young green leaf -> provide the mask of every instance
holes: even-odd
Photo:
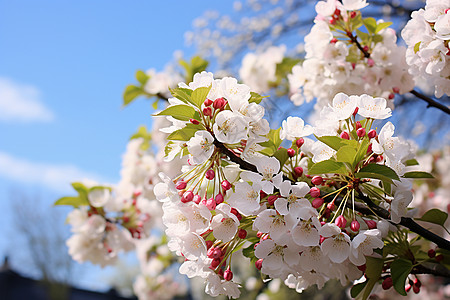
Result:
[[[378,173],[368,172],[359,172],[355,174],[356,179],[357,178],[361,178],[378,179],[384,181],[382,182],[387,182],[391,184],[393,183],[392,179],[388,177]]]
[[[405,161],[405,165],[408,166],[419,165],[418,161],[415,159],[410,159]]]
[[[185,105],[179,104],[181,105],[175,105],[167,107],[167,108],[160,112],[156,114],[153,115],[155,116],[159,116],[163,115],[167,116],[171,116],[176,119],[184,121],[189,121],[190,118],[200,120],[201,118],[200,114],[191,106]]]
[[[391,271],[391,275],[394,287],[397,292],[402,295],[405,296],[407,295],[405,289],[405,282],[412,269],[413,266],[411,261],[403,259],[399,258],[401,259],[396,259],[392,262],[390,267]]]
[[[320,137],[316,136],[317,139],[337,151],[341,148],[341,147],[346,146],[358,147],[358,142],[354,140],[348,140],[335,136],[322,136]]]
[[[366,156],[368,147],[369,145],[369,141],[368,139],[364,139],[358,146],[358,150],[354,157],[352,165],[354,167],[356,167],[359,162]]]
[[[331,160],[326,160],[314,164],[308,171],[308,175],[323,174],[334,173],[341,174],[345,174],[349,172],[344,163]]]
[[[253,102],[258,104],[263,100],[261,99],[266,98],[257,93],[253,92],[251,92],[251,96],[249,100],[249,103],[252,103]]]
[[[357,284],[352,287],[350,293],[352,298],[356,298],[361,292],[363,290],[367,283],[367,281],[363,281],[365,282],[359,283]]]
[[[144,92],[141,87],[139,87],[132,85],[128,85],[125,90],[123,94],[123,106],[126,106],[139,96],[144,94]]]
[[[423,221],[444,226],[445,223],[448,217],[448,214],[436,208],[428,210],[422,217],[415,219],[418,220]]]
[[[366,300],[368,298],[372,291],[374,286],[378,282],[381,275],[384,263],[384,260],[382,259],[370,257],[366,257],[366,276],[368,279],[367,283],[363,290],[362,300]]]
[[[192,102],[195,105],[200,108],[204,101],[205,101],[208,94],[211,89],[211,85],[208,87],[200,87],[196,89],[193,91],[191,96]]]
[[[435,177],[431,174],[426,172],[418,171],[414,171],[412,172],[407,172],[401,177],[406,178],[433,178]]]
[[[59,198],[54,204],[55,206],[58,205],[67,205],[71,206],[76,207],[87,205],[89,205],[89,201],[86,200],[88,199],[83,199],[80,197],[61,197],[63,198]]]
[[[281,168],[284,165],[288,158],[289,157],[287,153],[287,149],[285,148],[280,148],[275,152],[273,156],[279,160]]]
[[[184,128],[177,130],[171,133],[167,138],[167,140],[171,140],[188,141],[192,138],[199,129],[198,127],[196,128],[188,127],[184,127]]]
[[[391,22],[385,22],[377,24],[376,28],[375,33],[377,33],[382,30],[388,27],[394,23]]]
[[[376,33],[377,26],[377,22],[374,18],[370,17],[369,18],[365,18],[362,20],[364,24],[368,31],[368,32],[372,33]]]
[[[182,101],[187,104],[190,103],[194,104],[191,99],[192,90],[184,88],[178,88],[170,89],[169,87],[169,90],[172,96]]]
[[[399,178],[397,174],[394,170],[387,166],[373,163],[371,163],[360,169],[360,172],[375,173],[376,173],[395,180],[399,180]]]
[[[135,75],[135,76],[137,80],[142,86],[145,85],[150,77],[150,76],[145,73],[144,71],[140,70],[138,70]]]
[[[343,146],[338,150],[336,154],[337,160],[338,162],[342,162],[352,164],[354,159],[357,152],[356,148],[355,148],[351,146]]]

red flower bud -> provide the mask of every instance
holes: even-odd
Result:
[[[355,11],[352,11],[350,14],[350,18],[355,18],[357,14]]]
[[[430,258],[434,258],[436,255],[436,251],[434,249],[430,249],[429,251],[428,249],[428,255]]]
[[[320,176],[314,176],[311,181],[314,185],[319,185],[323,183],[323,178]]]
[[[199,121],[195,119],[190,118],[192,119],[189,119],[189,120],[192,124],[197,125],[199,124]]]
[[[360,228],[360,223],[358,221],[354,220],[351,222],[350,229],[354,232],[358,232]]]
[[[366,270],[366,264],[358,266],[357,267],[360,271],[365,272]]]
[[[355,129],[357,130],[361,128],[362,128],[362,126],[360,122],[361,121],[357,121],[356,123],[355,121]]]
[[[366,135],[366,131],[365,128],[359,128],[356,132],[358,136],[359,137],[361,138],[365,136]]]
[[[233,277],[233,274],[231,270],[230,271],[230,267],[229,267],[225,270],[224,275],[224,279],[227,281],[231,281]]]
[[[213,104],[213,101],[211,99],[207,99],[204,101],[204,105],[207,106],[211,106],[209,105]]]
[[[294,157],[295,155],[295,150],[291,148],[289,148],[288,150],[287,148],[287,153],[289,157]]]
[[[204,108],[203,109],[203,114],[206,116],[212,116],[212,111],[211,107],[206,107]]]
[[[359,109],[360,108],[356,107],[353,113],[354,118],[355,117],[359,110]],[[353,70],[355,67],[356,66],[353,66]]]
[[[339,228],[345,228],[347,223],[347,220],[341,215],[340,215],[336,218],[335,223]]]
[[[382,283],[382,287],[385,291],[386,290],[390,289],[393,285],[392,277],[388,277],[384,279]]]
[[[300,138],[296,140],[296,144],[299,149],[304,143],[304,139],[302,138]]]
[[[175,185],[176,189],[181,190],[185,189],[187,184],[187,183],[183,181],[178,181]]]
[[[320,189],[316,187],[312,187],[314,188],[311,188],[309,193],[310,193],[311,196],[315,198],[320,197],[320,193],[321,193]]]
[[[224,201],[224,199],[223,195],[219,193],[219,194],[216,195],[215,198],[216,205],[218,205]]]
[[[388,96],[388,99],[391,100],[395,98],[395,94],[394,93],[390,93]]]
[[[215,176],[215,174],[214,170],[210,169],[207,171],[206,172],[205,176],[208,180],[212,180]]]
[[[238,233],[238,237],[241,239],[245,239],[247,235],[247,231],[241,228],[242,229],[239,229]]]
[[[230,189],[231,189],[231,185],[229,181],[225,180],[223,180],[221,184],[222,188],[226,191]]]
[[[377,132],[373,129],[368,132],[368,137],[371,139],[376,137],[377,136]]]
[[[196,196],[195,194],[192,201],[197,204],[199,204],[201,200],[201,196],[197,194]]]
[[[322,206],[324,202],[325,201],[321,198],[315,198],[312,202],[312,207],[316,208],[316,209]]]
[[[259,270],[261,270],[262,266],[263,259],[258,259],[255,263],[256,268]]]
[[[376,222],[373,220],[365,220],[365,222],[367,225],[369,229],[373,229],[377,228],[377,222]]]
[[[349,138],[350,138],[348,133],[344,131],[340,134],[340,137],[343,139],[349,140]]]
[[[393,87],[393,92],[397,94],[401,91],[400,90],[398,87]]]
[[[295,167],[294,170],[296,176],[298,177],[302,176],[303,172],[303,168],[301,167]]]
[[[337,43],[338,40],[336,38],[332,38],[330,41],[331,44],[333,44]]]
[[[213,105],[214,109],[221,109],[225,106],[226,102],[227,101],[223,98],[218,98],[214,100]]]
[[[214,198],[210,198],[206,200],[206,207],[210,210],[214,210],[216,207],[216,203]]]
[[[231,208],[230,212],[234,214],[236,216],[239,221],[241,221],[242,217],[242,216],[235,208]]]
[[[272,196],[269,196],[267,200],[269,205],[274,205],[274,203],[278,198],[278,196],[274,195],[270,195]]]
[[[192,191],[186,191],[181,198],[181,202],[186,203],[192,201],[194,197],[194,195]]]

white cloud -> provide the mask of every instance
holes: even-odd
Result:
[[[54,119],[54,115],[40,100],[40,92],[35,86],[20,84],[9,79],[8,78],[0,77],[0,121],[9,122],[32,122],[36,121],[45,122],[49,122]]]
[[[0,176],[17,182],[41,185],[57,192],[67,193],[72,190],[70,183],[76,181],[95,181],[103,184],[105,181],[95,174],[83,171],[73,165],[55,165],[43,163],[36,163],[20,158],[15,157],[3,152],[0,152]]]

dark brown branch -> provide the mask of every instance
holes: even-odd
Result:
[[[450,271],[446,268],[439,264],[426,264],[431,266],[429,267],[420,264],[416,266],[412,269],[411,274],[431,274],[431,275],[443,277],[450,278]]]
[[[355,43],[359,50],[363,53],[364,57],[369,58],[370,58],[370,53],[365,50],[362,46],[357,39],[357,36],[355,36],[350,32],[348,33],[347,34],[349,38],[350,38],[353,43]]]
[[[427,107],[434,107],[448,114],[450,114],[450,108],[420,93],[415,90],[413,90],[409,92],[418,98],[423,100],[428,103]]]
[[[250,171],[258,173],[256,166],[245,161],[236,155],[223,144],[217,140],[215,138],[214,143],[214,145],[219,149],[220,149],[222,153],[226,155],[231,161],[237,164],[241,167],[241,169]]]

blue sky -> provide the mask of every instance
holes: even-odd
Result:
[[[12,1],[0,0],[0,191],[1,195],[0,208],[6,217],[0,219],[0,259],[6,254],[12,252],[8,240],[10,236],[10,190],[19,190],[31,196],[38,195],[50,206],[59,197],[71,193],[70,182],[85,177],[110,182],[118,182],[122,154],[129,136],[142,124],[149,124],[151,111],[150,102],[142,100],[134,103],[125,109],[121,108],[123,88],[134,81],[135,70],[154,68],[161,70],[167,62],[172,60],[174,51],[180,49],[190,58],[196,49],[185,49],[183,34],[191,28],[192,20],[208,9],[231,12],[232,1],[108,1],[100,0],[92,1],[22,0]]]

